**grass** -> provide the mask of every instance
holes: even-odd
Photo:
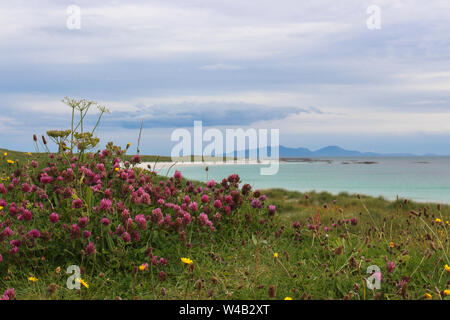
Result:
[[[7,152],[6,158],[16,161],[25,162],[31,157],[27,152],[23,152],[0,148],[0,156]],[[143,162],[156,162],[154,161],[163,162],[171,162],[171,157],[167,156],[151,155],[142,155],[141,158]],[[43,152],[38,153],[33,151],[31,154],[33,159],[40,162],[48,160],[49,153]],[[126,155],[124,160],[130,161],[133,156],[131,155]]]

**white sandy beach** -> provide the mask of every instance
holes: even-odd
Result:
[[[169,169],[170,168],[199,166],[208,167],[224,165],[269,165],[277,160],[259,160],[261,161],[253,160],[230,160],[228,161],[215,161],[193,162],[189,161],[171,162],[157,162],[155,166],[155,162],[144,162],[138,165],[137,167],[148,168],[148,164],[153,170]]]

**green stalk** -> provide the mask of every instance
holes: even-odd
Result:
[[[72,107],[72,112],[71,129],[71,153],[73,153],[73,145],[74,129],[74,121],[75,109],[76,108]]]
[[[102,116],[104,112],[101,112],[99,116],[95,126],[91,133],[93,134],[91,135],[93,135],[101,120]]]

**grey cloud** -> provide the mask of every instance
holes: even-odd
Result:
[[[179,104],[162,104],[150,106],[140,105],[139,111],[131,112],[115,112],[105,120],[105,126],[118,126],[131,129],[139,127],[142,118],[145,128],[188,127],[192,126],[194,121],[203,121],[203,126],[247,126],[259,121],[283,119],[290,115],[302,113],[321,113],[320,109],[312,108],[288,107],[272,107],[261,105],[245,103],[236,103],[216,102],[204,103],[187,102]]]

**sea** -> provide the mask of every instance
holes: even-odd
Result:
[[[433,202],[450,204],[450,157],[378,157],[368,158],[338,157],[340,158],[324,158],[298,162],[280,162],[278,173],[274,175],[261,175],[260,168],[267,165],[252,164],[208,165],[208,171],[204,165],[172,167],[168,174],[172,174],[177,169],[188,179],[203,181],[214,180],[219,181],[233,173],[239,174],[243,183],[248,183],[257,189],[279,188],[304,192],[313,191],[327,191],[333,194],[344,192],[378,196],[391,200],[398,198],[396,197],[422,202]]]

